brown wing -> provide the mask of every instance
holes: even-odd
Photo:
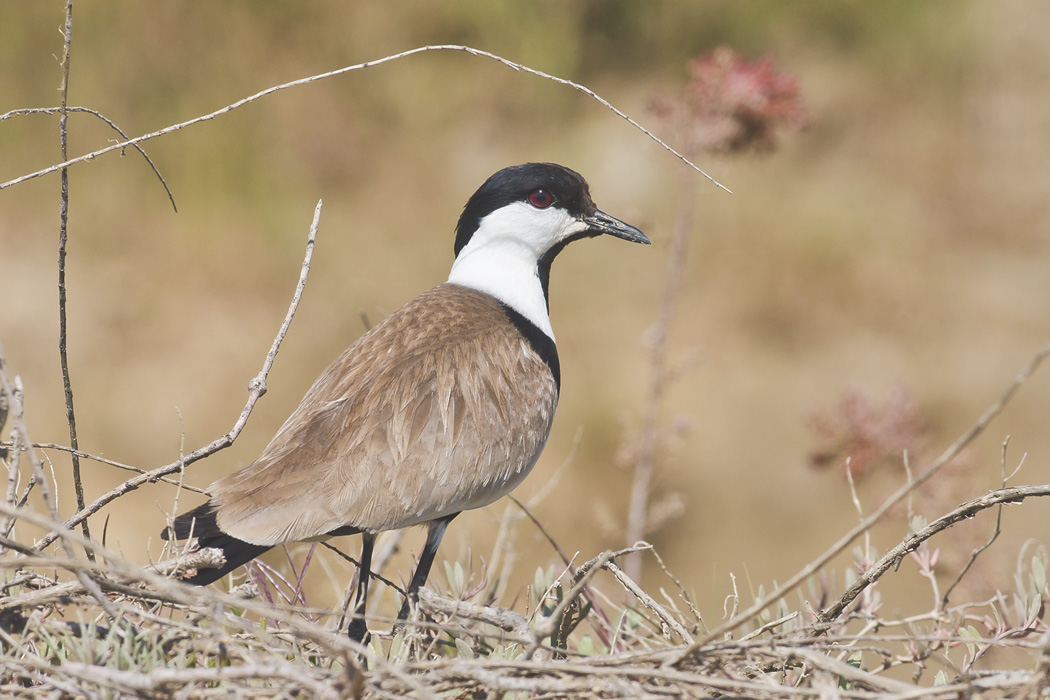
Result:
[[[399,528],[486,505],[513,489],[529,473],[547,439],[559,394],[553,376],[493,298],[467,288],[445,284],[417,297],[357,341],[321,375],[257,461],[211,486],[220,529],[246,542],[268,545],[320,536],[344,525],[374,531]]]

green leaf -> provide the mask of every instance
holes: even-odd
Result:
[[[454,586],[457,596],[465,591],[465,582],[466,584],[465,574],[462,565],[459,561],[456,561],[453,568],[454,574]]]
[[[981,639],[981,634],[971,625],[968,626],[959,630],[959,634],[963,641],[972,659],[976,654],[977,646]]]
[[[402,654],[405,650],[406,646],[404,643],[404,633],[403,631],[396,634],[391,642],[390,649],[388,656],[388,660],[397,662],[399,661],[403,662]],[[407,653],[405,653],[405,657],[407,658]]]
[[[1040,556],[1033,556],[1031,566],[1031,574],[1035,596],[1041,596],[1046,589],[1047,584],[1046,573],[1046,565]]]
[[[595,654],[595,649],[593,640],[589,635],[585,635],[580,641],[577,647],[577,652],[582,655],[587,656],[591,656]]]
[[[855,652],[848,658],[846,663],[851,666],[858,669],[862,668],[863,658],[863,653],[859,651]],[[847,690],[851,688],[852,684],[844,678],[840,678],[838,685],[840,689]]]
[[[469,660],[473,660],[476,656],[474,650],[465,642],[462,639],[457,637],[454,641],[460,658]]]
[[[948,676],[944,670],[939,670],[936,675],[934,681],[934,686],[948,685],[949,681]]]
[[[444,563],[445,577],[450,589],[451,596],[454,598],[460,598],[466,589],[465,582],[465,576],[463,568],[459,560],[452,564],[445,560]]]

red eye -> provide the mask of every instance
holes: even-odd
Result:
[[[554,196],[545,190],[537,190],[528,195],[528,202],[533,206],[539,209],[545,209],[552,205],[554,201]]]

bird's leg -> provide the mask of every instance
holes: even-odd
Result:
[[[368,643],[368,630],[366,625],[365,616],[367,593],[371,577],[370,573],[371,559],[376,535],[368,532],[362,532],[362,549],[359,562],[357,586],[356,590],[353,616],[348,626],[348,636],[354,641],[364,644]]]
[[[402,621],[407,619],[412,604],[416,602],[419,588],[426,582],[437,551],[444,533],[449,523],[458,513],[430,522],[426,542],[407,592],[406,598],[397,618]]]

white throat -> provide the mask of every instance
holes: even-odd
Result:
[[[539,274],[538,260],[561,240],[586,227],[584,223],[574,218],[564,210],[556,207],[540,210],[521,201],[498,209],[484,218],[466,246],[460,251],[451,269],[448,282],[472,288],[487,293],[513,308],[553,340],[554,335],[549,318],[547,304]]]

